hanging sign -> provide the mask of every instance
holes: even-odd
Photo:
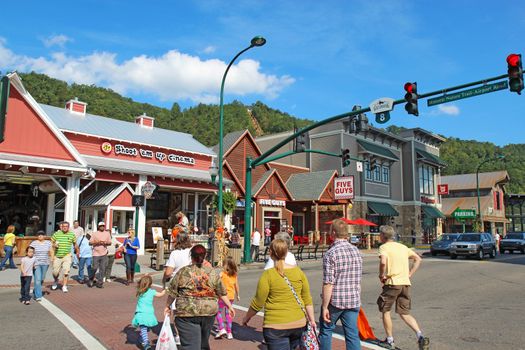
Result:
[[[334,178],[334,189],[335,199],[354,199],[354,176],[347,176],[345,177]]]

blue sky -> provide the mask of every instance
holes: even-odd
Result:
[[[236,99],[248,104],[259,100],[272,107],[299,117],[319,120],[349,111],[354,104],[367,105],[378,97],[402,98],[404,82],[417,80],[419,94],[506,73],[506,56],[510,53],[524,53],[525,21],[525,2],[517,0],[443,1],[378,0],[372,1],[217,1],[141,1],[129,0],[41,1],[31,0],[20,4],[13,1],[3,4],[0,25],[0,70],[37,71],[67,81],[109,87],[136,100],[170,108],[175,101],[185,108],[200,103],[218,103],[220,80],[229,60],[256,35],[265,36],[267,44],[244,53],[229,73],[225,90],[225,101]],[[420,117],[408,115],[401,104],[392,112],[389,124],[423,128],[448,136],[492,142],[500,145],[525,142],[523,116],[525,108],[525,97],[506,90],[428,108],[425,100],[419,103]]]

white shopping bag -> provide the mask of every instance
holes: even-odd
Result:
[[[177,348],[174,337],[171,327],[170,320],[170,316],[166,315],[160,332],[159,337],[156,344],[156,350],[177,350]]]

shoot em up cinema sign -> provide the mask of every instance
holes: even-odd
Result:
[[[132,157],[138,157],[150,159],[155,159],[162,163],[167,159],[170,163],[181,163],[191,165],[195,165],[195,160],[193,157],[183,156],[176,154],[167,154],[163,152],[139,148],[131,147],[126,146],[121,144],[117,144],[113,147],[111,143],[107,142],[101,143],[101,149],[104,154],[109,154],[113,151],[115,155],[122,155]]]

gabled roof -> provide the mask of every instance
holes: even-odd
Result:
[[[327,170],[323,171],[292,174],[286,183],[286,186],[292,195],[292,198],[296,201],[301,201],[320,200],[321,197],[326,188],[330,183],[331,179],[336,175],[337,171],[335,170]]]
[[[446,216],[451,216],[453,212],[457,209],[473,209],[477,211],[477,197],[461,197],[459,198],[442,198],[442,205],[441,212]],[[493,200],[491,196],[481,196],[480,199],[480,203],[481,211],[486,213],[488,206],[489,208]]]
[[[44,111],[63,132],[69,132],[122,141],[128,141],[133,143],[159,147],[186,152],[215,156],[211,150],[196,140],[189,134],[155,127],[151,128],[142,127],[134,122],[129,122],[86,113],[85,115],[73,112],[63,108],[40,104],[40,108]]]
[[[476,174],[474,173],[472,174],[465,174],[455,175],[441,176],[441,184],[449,184],[449,191],[458,190],[467,190],[476,189]],[[493,188],[496,184],[503,183],[508,183],[510,180],[508,173],[505,169],[501,171],[487,172],[483,173],[479,173],[479,188]]]
[[[291,198],[293,198],[292,194],[291,194],[286,185],[280,176],[278,172],[274,169],[270,169],[265,172],[261,177],[257,183],[252,188],[252,197],[256,197],[266,184],[271,178],[271,177],[275,175],[282,186],[287,195]]]
[[[21,79],[18,74],[15,72],[7,75],[10,81],[11,86],[15,87],[17,91],[21,94],[24,99],[35,112],[45,123],[49,129],[63,146],[64,146],[71,155],[80,166],[85,167],[86,163],[78,151],[71,143],[67,138],[60,130],[60,129],[52,119],[41,107],[31,95],[24,87]]]
[[[117,185],[109,186],[99,191],[94,192],[89,195],[80,202],[80,207],[99,206],[109,206],[112,202],[121,192],[125,190],[129,190],[132,195],[134,192],[128,183],[124,182],[123,184]]]
[[[230,149],[248,130],[239,130],[241,131],[237,131],[231,132],[225,135],[223,139],[223,154],[226,154]],[[219,144],[213,146],[212,151],[218,155],[219,151]]]

